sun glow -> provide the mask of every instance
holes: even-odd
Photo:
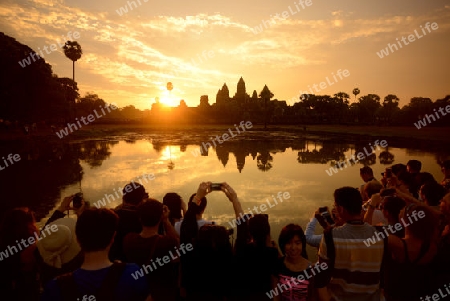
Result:
[[[163,91],[161,96],[160,97],[160,103],[166,106],[173,107],[175,107],[179,105],[179,100],[173,95],[172,91]]]

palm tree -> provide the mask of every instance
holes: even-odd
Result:
[[[352,92],[355,96],[355,102],[356,100],[356,96],[361,93],[360,92],[359,88],[357,88],[353,89],[353,92]]]
[[[81,46],[75,41],[67,41],[63,47],[64,53],[66,57],[73,61],[73,80],[75,83],[75,61],[76,61],[81,58],[82,52]]]
[[[274,95],[269,89],[266,84],[263,89],[260,93],[259,97],[261,97],[264,101],[264,109],[265,113],[264,124],[264,129],[266,129],[267,125],[267,101],[271,99]]]

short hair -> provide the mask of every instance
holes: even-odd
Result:
[[[436,182],[432,182],[422,185],[421,190],[421,191],[423,195],[424,195],[429,206],[438,206],[440,202],[440,200],[444,197],[446,193],[446,189],[443,186]]]
[[[386,210],[391,216],[395,218],[395,220],[399,220],[399,215],[401,210],[406,206],[406,202],[402,199],[398,197],[394,196],[388,196],[383,199],[383,201],[382,206],[384,210]]]
[[[86,252],[91,252],[105,250],[109,245],[113,239],[118,227],[119,218],[115,212],[106,208],[90,208],[83,211],[83,212],[78,218],[75,229],[77,239],[82,250]]]
[[[124,186],[122,193],[123,191],[123,201],[126,203],[133,205],[137,205],[143,201],[144,199],[148,197],[148,193],[145,190],[144,186],[138,183],[134,182],[130,182],[130,183]],[[131,191],[127,192],[128,189],[129,191],[131,186]]]
[[[373,176],[373,172],[372,168],[368,166],[363,166],[365,167],[360,168],[360,174],[367,174]]]
[[[163,198],[163,205],[165,205],[169,208],[170,212],[169,215],[169,219],[173,220],[174,219],[179,219],[182,217],[181,212],[181,205],[182,199],[180,195],[176,193],[170,192],[172,193],[166,193],[164,197]]]
[[[407,162],[407,166],[408,166],[415,171],[416,171],[420,172],[422,165],[422,163],[420,161],[416,160],[410,160]]]
[[[398,175],[400,172],[405,171],[406,171],[406,165],[399,163],[397,164],[395,164],[391,166],[392,172],[394,175]]]
[[[142,226],[151,227],[158,225],[160,221],[163,214],[163,204],[158,201],[159,200],[151,199],[151,198],[144,201],[138,205],[137,209],[139,218],[142,225]]]
[[[268,215],[266,214],[256,214],[251,218],[250,218],[248,226],[249,232],[256,244],[256,245],[260,247],[265,245],[267,235],[271,234],[270,233],[270,225],[268,219]]]
[[[370,181],[364,185],[364,192],[367,193],[367,194],[370,199],[372,195],[376,193],[380,193],[381,189],[383,188],[382,184],[376,181]]]
[[[287,243],[297,235],[300,239],[302,243],[302,257],[308,259],[306,251],[306,238],[303,230],[300,225],[294,224],[290,224],[284,227],[283,227],[280,233],[278,241],[279,246],[284,256],[285,254],[285,247]]]
[[[361,213],[362,207],[362,197],[360,192],[355,188],[346,186],[348,187],[343,187],[335,190],[334,194],[334,198],[337,205],[341,206],[351,214],[356,215]]]
[[[33,235],[34,227],[36,226],[36,222],[34,214],[28,207],[16,207],[18,208],[13,208],[5,212],[2,217],[0,225],[0,247],[7,247],[7,245],[14,244],[16,240],[25,239]]]
[[[431,173],[427,172],[420,172],[417,176],[417,183],[419,186],[422,185],[429,183],[437,183],[436,179],[434,177]]]

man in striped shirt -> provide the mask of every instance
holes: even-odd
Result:
[[[335,300],[356,301],[378,301],[383,299],[381,295],[380,286],[380,270],[382,262],[384,247],[384,239],[378,239],[376,243],[367,247],[364,243],[365,240],[374,236],[377,237],[375,228],[364,222],[361,212],[362,208],[362,200],[360,192],[356,189],[351,187],[343,187],[335,190],[334,195],[336,211],[340,218],[345,221],[344,225],[329,230],[322,239],[319,249],[319,262],[325,262],[331,267],[330,274],[324,276],[321,282],[321,286],[327,285],[329,291],[331,295]]]

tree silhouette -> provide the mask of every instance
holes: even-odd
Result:
[[[266,84],[261,92],[260,91],[259,97],[261,97],[264,101],[264,109],[265,113],[264,124],[264,129],[268,128],[267,127],[267,101],[271,99],[274,95],[269,89]]]
[[[257,157],[257,168],[262,171],[264,172],[268,171],[273,167],[272,162],[273,162],[273,158],[268,151],[263,151]]]
[[[355,95],[355,100],[356,102],[356,97],[359,93],[360,95],[360,89],[358,88],[354,88],[352,93]]]
[[[385,96],[384,100],[382,104],[383,106],[381,111],[382,113],[382,117],[384,117],[387,124],[391,124],[392,118],[395,112],[399,110],[398,106],[399,104],[399,99],[396,95],[390,94],[386,96]]]
[[[379,156],[380,164],[387,165],[391,165],[394,161],[394,156],[393,154],[389,152],[388,147],[386,147],[386,149],[379,154]]]
[[[75,83],[75,61],[76,61],[81,58],[82,52],[82,51],[81,47],[78,42],[74,41],[67,41],[63,47],[64,52],[65,56],[71,60],[72,60],[73,64],[73,80]]]
[[[359,103],[357,104],[359,108],[359,119],[368,124],[373,124],[375,121],[375,114],[380,107],[381,107],[380,102],[380,97],[376,94],[369,94],[359,98]]]

